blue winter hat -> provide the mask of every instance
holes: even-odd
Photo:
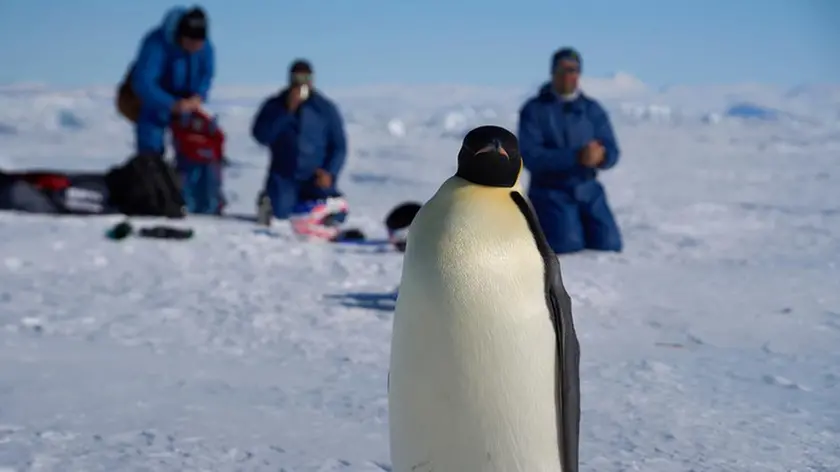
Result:
[[[579,52],[573,48],[569,47],[565,47],[560,49],[555,52],[552,58],[551,67],[551,73],[554,73],[559,62],[562,61],[571,61],[576,62],[582,71],[582,58]]]

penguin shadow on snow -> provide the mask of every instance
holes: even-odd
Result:
[[[378,293],[372,292],[355,292],[340,294],[331,294],[325,295],[326,299],[345,307],[350,308],[359,308],[384,312],[394,312],[397,298],[397,291],[392,292],[382,292]]]

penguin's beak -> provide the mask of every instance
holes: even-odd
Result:
[[[475,155],[476,155],[488,152],[495,152],[502,155],[507,158],[509,158],[509,155],[505,149],[501,145],[498,141],[493,141],[495,142],[490,143],[476,152]]]

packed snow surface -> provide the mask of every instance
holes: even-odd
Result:
[[[247,135],[254,109],[271,89],[226,88],[217,91],[212,105],[230,135],[229,154],[235,165],[226,172],[231,218],[192,217],[177,224],[195,228],[196,239],[184,242],[131,239],[113,243],[102,236],[117,217],[65,218],[0,213],[0,471],[110,472],[121,471],[389,471],[386,384],[394,291],[399,283],[401,256],[372,246],[334,246],[296,241],[282,224],[274,236],[261,234],[243,217],[252,214],[268,157]],[[627,243],[622,254],[583,253],[560,258],[582,344],[582,471],[709,472],[837,472],[840,464],[840,86],[814,86],[785,90],[757,85],[653,90],[625,73],[588,82],[586,87],[610,109],[624,155],[617,168],[601,175]],[[453,171],[461,134],[475,125],[490,123],[513,127],[520,102],[536,88],[424,87],[385,86],[330,91],[345,115],[351,150],[341,184],[353,208],[350,223],[381,239],[384,213],[402,201],[427,199]],[[0,168],[54,168],[104,170],[128,157],[133,132],[112,110],[111,89],[59,90],[41,86],[0,87]]]

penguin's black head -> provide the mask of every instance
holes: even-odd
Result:
[[[457,176],[478,185],[509,188],[515,185],[522,168],[522,161],[516,136],[505,128],[497,126],[487,125],[472,129],[465,137],[458,155]]]

